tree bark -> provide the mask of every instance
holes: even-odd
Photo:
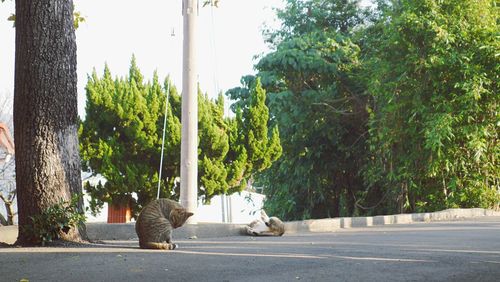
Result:
[[[76,41],[73,23],[73,0],[49,0],[45,1],[23,0],[16,0],[16,26],[14,112],[14,130],[16,157],[16,179],[18,199],[19,234],[17,243],[22,245],[34,243],[23,227],[30,224],[30,216],[38,214],[61,199],[69,200],[71,196],[82,192],[79,150],[77,131],[78,127],[77,104]],[[72,230],[62,239],[73,240],[86,239],[86,233],[83,227],[81,230]],[[83,211],[83,199],[79,204]]]

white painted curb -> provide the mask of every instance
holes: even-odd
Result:
[[[309,220],[285,222],[285,234],[305,232],[330,232],[351,228],[377,226],[395,224],[409,224],[417,222],[431,222],[446,221],[486,216],[500,216],[500,211],[491,210],[479,208],[473,208],[469,209],[449,209],[442,211],[426,213],[384,215],[369,217],[348,217],[325,219]]]

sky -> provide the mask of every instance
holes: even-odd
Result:
[[[84,117],[85,97],[85,85],[89,74],[94,70],[101,76],[106,62],[113,76],[123,77],[127,75],[133,53],[139,68],[146,79],[151,80],[156,69],[161,81],[169,74],[178,90],[182,90],[182,1],[148,0],[143,1],[131,0],[74,0],[75,7],[86,19],[76,31],[77,48],[78,104],[79,116]],[[200,88],[211,97],[216,97],[217,93],[240,85],[240,78],[244,75],[255,73],[253,66],[257,61],[253,57],[269,52],[261,33],[264,24],[278,27],[273,7],[283,7],[283,0],[221,0],[218,8],[201,7],[198,20],[198,67]],[[0,98],[12,96],[14,91],[14,76],[15,30],[7,19],[15,10],[14,0],[0,3]]]

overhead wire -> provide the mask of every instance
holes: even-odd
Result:
[[[217,71],[218,61],[217,50],[215,28],[215,23],[214,8],[215,4],[211,1],[212,2],[210,6],[211,14],[211,34],[212,32],[211,42],[213,53],[213,60],[214,58],[213,64],[214,68],[213,69],[213,79],[215,94],[218,95],[220,90],[219,88],[218,77],[218,69]]]
[[[157,199],[159,199],[160,193],[162,171],[162,168],[164,155],[165,139],[166,131],[166,127],[168,111],[169,100],[170,86],[170,80],[168,80],[166,92],[165,110],[164,119],[163,131],[162,138],[162,144],[160,161],[159,170],[158,186],[157,191]]]

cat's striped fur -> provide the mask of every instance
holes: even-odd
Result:
[[[268,217],[264,210],[261,210],[261,218],[253,221],[245,227],[245,230],[248,235],[259,236],[282,236],[285,232],[285,226],[283,222],[279,218],[275,217]]]
[[[140,247],[146,249],[161,249],[170,250],[175,249],[178,245],[171,243],[171,234],[172,230],[183,225],[189,217],[194,214],[186,211],[179,203],[169,199],[162,198],[154,200],[145,206],[139,215],[137,219],[135,227],[139,240]]]

